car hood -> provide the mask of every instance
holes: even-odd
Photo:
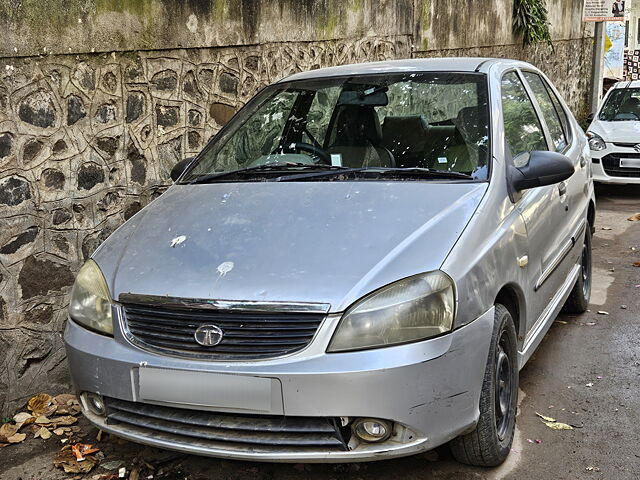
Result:
[[[337,181],[333,182],[295,182],[217,183],[205,185],[175,185],[118,229],[92,256],[104,273],[114,300],[125,293],[204,299],[243,301],[313,302],[331,304],[330,311],[339,312],[368,292],[401,278],[439,268],[476,209],[487,187],[488,183],[443,183],[430,181],[360,182]]]
[[[595,119],[591,124],[588,129],[602,137],[604,141],[610,143],[614,142],[627,143],[640,143],[640,121],[613,121],[609,122]]]

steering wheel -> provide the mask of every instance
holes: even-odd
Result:
[[[320,147],[311,144],[300,142],[295,142],[288,145],[287,151],[302,151],[310,153],[322,160],[323,161],[320,163],[331,164],[331,158],[329,153]]]

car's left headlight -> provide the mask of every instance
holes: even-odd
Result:
[[[111,307],[113,302],[110,295],[109,290],[103,275],[95,261],[89,259],[81,268],[76,278],[71,294],[69,309],[69,315],[75,322],[94,331],[105,334],[113,334],[112,314]]]
[[[589,146],[592,151],[601,151],[606,148],[606,144],[602,137],[591,131],[587,131],[586,134],[588,138]]]
[[[455,299],[454,284],[451,278],[440,270],[413,276],[393,283],[378,290],[360,300],[345,312],[335,332],[328,348],[328,352],[336,352],[383,347],[428,339],[451,331],[455,313]]]

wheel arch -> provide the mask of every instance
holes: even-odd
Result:
[[[518,347],[520,349],[524,341],[526,325],[526,313],[524,295],[521,289],[516,284],[506,284],[501,288],[496,296],[494,303],[499,303],[505,306],[513,318],[517,335]]]
[[[595,233],[595,215],[596,211],[595,204],[593,200],[590,200],[589,203],[587,214],[587,221],[588,221],[591,228],[591,234]]]

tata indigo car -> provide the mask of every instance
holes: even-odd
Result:
[[[595,208],[587,139],[549,79],[533,66],[517,61],[466,58],[397,61],[335,67],[296,74],[263,89],[218,133],[195,159],[175,165],[173,186],[111,235],[82,267],[73,287],[65,338],[72,377],[86,417],[100,429],[140,443],[197,454],[248,460],[311,462],[375,460],[414,454],[449,442],[457,459],[473,465],[497,465],[505,459],[513,441],[519,374],[562,307],[575,312],[585,311],[591,286],[591,238]]]
[[[640,81],[617,82],[608,92],[598,112],[591,120],[587,133],[591,150],[593,165],[594,181],[602,183],[617,184],[640,184]]]

